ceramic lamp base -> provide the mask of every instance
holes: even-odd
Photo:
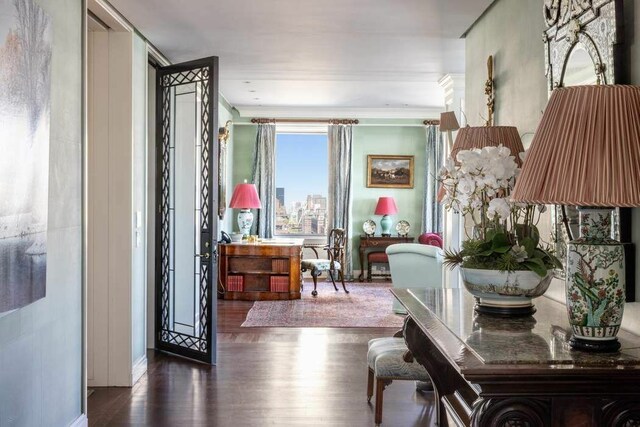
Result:
[[[251,228],[253,221],[254,216],[250,209],[242,209],[238,214],[237,221],[240,231],[245,237],[250,235]]]
[[[597,352],[614,352],[621,346],[615,339],[621,324],[625,300],[625,275],[623,246],[611,238],[611,209],[599,208],[580,208],[580,224],[581,236],[567,245],[566,297],[569,320],[574,338],[571,344],[574,349]]]
[[[388,237],[392,234],[389,233],[391,232],[392,220],[389,215],[384,215],[381,220],[380,222],[381,228],[381,232],[382,236]]]

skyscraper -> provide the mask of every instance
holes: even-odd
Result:
[[[280,202],[280,206],[285,206],[285,188],[283,187],[277,187],[276,190],[276,199]]]

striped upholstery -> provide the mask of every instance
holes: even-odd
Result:
[[[375,371],[375,378],[405,380],[429,381],[429,377],[424,367],[415,361],[410,363],[405,362],[403,357],[407,349],[403,338],[380,338],[369,341],[369,350],[367,356],[368,366]]]

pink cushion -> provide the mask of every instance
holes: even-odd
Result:
[[[389,262],[387,254],[384,252],[372,252],[368,254],[368,262],[373,263],[387,263]]]
[[[441,237],[437,234],[435,233],[424,233],[419,236],[418,240],[420,244],[422,244],[434,246],[441,248],[443,248],[443,241]]]

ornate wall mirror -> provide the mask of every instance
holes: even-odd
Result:
[[[557,87],[591,84],[607,84],[622,83],[623,54],[619,44],[622,39],[622,0],[544,0],[544,16],[547,28],[544,32],[545,55],[549,94]],[[578,210],[572,206],[556,206],[552,213],[552,238],[559,258],[564,261],[566,257],[566,243],[578,235]],[[627,300],[634,300],[635,268],[633,246],[631,242],[631,230],[630,209],[617,209],[613,219],[612,236],[625,244],[627,263],[626,281],[627,285]],[[564,269],[556,271],[556,277],[564,279]]]

